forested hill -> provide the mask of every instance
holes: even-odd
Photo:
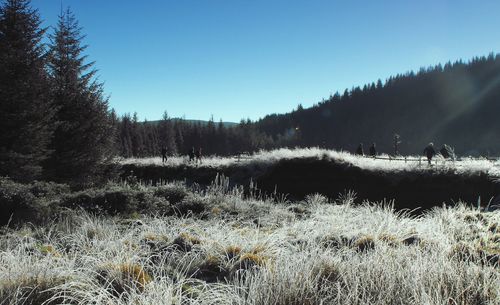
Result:
[[[273,137],[275,143],[286,143],[299,146],[319,146],[354,151],[360,142],[364,143],[366,151],[372,142],[376,142],[378,151],[393,153],[393,139],[395,132],[401,136],[400,152],[404,154],[421,153],[426,144],[432,141],[438,148],[444,143],[451,145],[458,154],[485,155],[500,155],[500,55],[491,54],[487,57],[475,58],[465,63],[461,61],[436,66],[392,77],[386,80],[345,91],[342,95],[338,93],[310,108],[304,109],[300,106],[293,112],[280,115],[269,115],[256,123],[257,129]]]

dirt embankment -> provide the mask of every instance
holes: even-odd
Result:
[[[333,199],[347,190],[352,190],[356,192],[359,201],[366,199],[370,201],[395,200],[395,208],[400,209],[407,208],[414,209],[419,207],[426,209],[446,203],[451,204],[460,200],[473,204],[477,204],[478,198],[485,204],[493,197],[500,194],[500,184],[484,173],[480,173],[467,175],[455,173],[451,171],[437,171],[429,170],[421,171],[383,172],[366,170],[344,163],[339,163],[332,160],[324,160],[313,158],[298,158],[279,161],[273,164],[258,163],[252,164],[238,164],[223,168],[219,168],[183,166],[175,167],[148,165],[140,166],[130,164],[122,166],[122,178],[128,176],[132,170],[137,178],[154,184],[160,181],[185,180],[188,184],[197,183],[201,185],[206,185],[212,182],[218,173],[223,174],[231,179],[232,183],[248,186],[251,179],[257,183],[258,188],[268,193],[275,191],[286,194],[292,199],[301,199],[308,194],[320,193]]]

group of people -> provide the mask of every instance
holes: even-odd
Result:
[[[436,152],[434,148],[434,145],[431,141],[425,148],[423,152],[424,152],[424,154],[427,158],[429,164],[431,164],[432,159],[436,154]],[[445,144],[444,144],[442,148],[439,151],[443,158],[447,159],[450,158],[454,158],[455,155],[453,150],[449,145]]]
[[[374,157],[377,155],[376,146],[375,142],[374,144],[373,142],[369,149],[369,156]],[[361,142],[356,150],[356,155],[360,155],[364,156],[363,144]]]
[[[436,152],[434,148],[434,145],[431,141],[425,148],[423,152],[424,154],[427,158],[429,164],[431,164],[432,159],[436,154]],[[454,157],[454,153],[452,148],[448,145],[444,144],[442,148],[438,152],[446,159],[453,157]],[[376,144],[374,143],[373,142],[369,149],[369,156],[374,158],[377,154],[376,148]],[[363,144],[361,143],[360,143],[357,148],[355,154],[358,155],[364,156]]]
[[[198,163],[198,161],[201,165],[202,159],[202,150],[201,146],[196,152],[194,147],[192,147],[192,149],[188,152],[189,162],[193,162]],[[163,163],[167,162],[168,159],[167,154],[168,152],[166,147],[164,146],[161,148],[162,162]]]
[[[189,158],[189,162],[193,162],[198,163],[198,161],[201,165],[202,159],[202,150],[201,146],[196,152],[194,147],[192,147],[188,154]]]

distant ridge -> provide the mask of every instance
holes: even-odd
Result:
[[[208,125],[209,121],[205,120],[184,119],[181,118],[171,118],[172,121],[179,122],[181,121],[188,124],[199,124],[203,126],[204,126]],[[223,126],[227,128],[236,126],[240,123],[230,122],[222,122]],[[162,121],[160,120],[156,120],[152,121],[147,121],[147,123],[155,125]],[[215,121],[213,123],[217,125],[221,122]]]

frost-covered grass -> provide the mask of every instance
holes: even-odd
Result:
[[[119,161],[121,164],[152,165],[176,167],[181,166],[206,167],[219,168],[237,165],[241,166],[254,164],[271,165],[282,160],[306,158],[322,159],[350,165],[373,171],[390,172],[399,172],[403,171],[414,172],[424,172],[428,171],[439,172],[453,172],[459,174],[471,174],[484,173],[494,177],[500,177],[500,161],[492,161],[485,159],[462,158],[458,161],[444,160],[442,157],[438,156],[433,159],[432,166],[429,166],[425,157],[417,156],[406,156],[408,160],[414,161],[389,160],[389,155],[381,155],[377,157],[388,159],[376,159],[368,157],[362,157],[346,152],[322,149],[320,148],[306,148],[288,149],[284,148],[270,151],[262,151],[240,160],[234,157],[223,157],[211,156],[204,158],[201,164],[193,163],[188,162],[187,157],[170,157],[164,165],[160,158],[135,158],[123,159]]]
[[[357,204],[353,193],[347,193],[335,200],[330,200],[320,195],[311,195],[301,202],[281,202],[244,197],[240,189],[230,189],[223,179],[197,194],[200,203],[207,205],[201,214],[188,214],[181,217],[141,216],[130,218],[95,216],[79,211],[69,212],[49,226],[39,227],[29,225],[16,229],[2,228],[0,235],[0,304],[281,304],[500,304],[500,272],[498,265],[500,249],[500,212],[481,213],[461,205],[451,208],[437,208],[420,217],[412,217],[402,212],[393,212],[388,203]],[[175,184],[163,186],[165,194],[180,186]]]

